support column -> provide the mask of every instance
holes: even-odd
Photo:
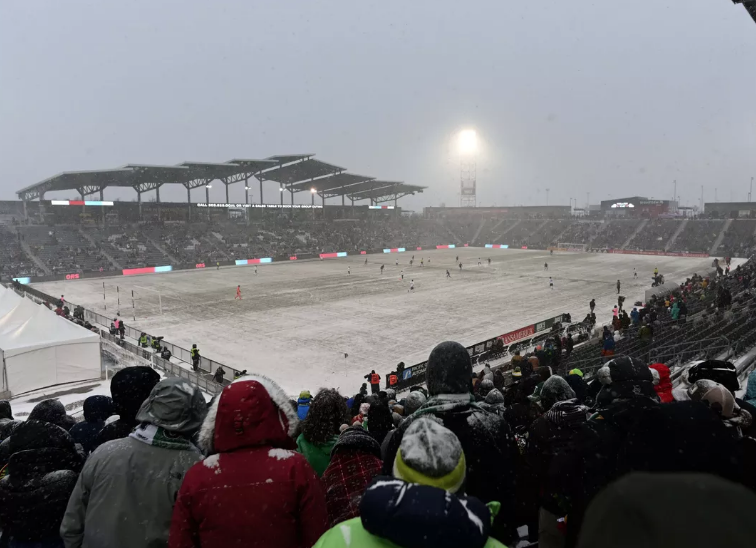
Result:
[[[142,218],[142,210],[141,193],[138,189],[134,189],[137,191],[138,201],[138,207],[139,219],[141,222]]]
[[[282,206],[284,203],[283,190],[284,188],[282,184],[280,183],[279,182],[279,186],[280,202]]]
[[[189,219],[190,221],[192,217],[191,200],[190,187],[187,185],[185,185],[187,190],[187,196],[189,212]]]
[[[24,220],[28,220],[27,204],[27,200],[25,198],[23,201],[23,208]]]
[[[352,198],[350,198],[351,202],[351,210],[353,216],[354,214],[354,199]]]
[[[262,205],[264,203],[263,200],[263,177],[259,178],[260,198],[260,204]]]
[[[224,181],[225,188],[226,192],[226,203],[228,204],[230,203],[229,196],[229,184]]]
[[[346,206],[345,205],[345,196],[346,195],[342,194],[342,207]]]
[[[159,190],[161,185],[158,184],[155,189],[156,191],[156,204],[158,216],[158,220],[161,220],[160,196],[160,190]]]
[[[104,206],[101,206],[101,214],[103,227],[105,224],[106,211]],[[101,202],[104,201],[104,188],[100,187],[99,193],[99,197]]]

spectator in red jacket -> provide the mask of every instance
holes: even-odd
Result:
[[[326,530],[328,522],[324,492],[317,477],[305,458],[294,450],[296,446],[292,437],[298,423],[297,414],[282,389],[271,380],[263,376],[247,375],[225,387],[210,409],[199,435],[199,443],[209,456],[191,468],[184,479],[175,504],[169,539],[169,548],[226,548],[230,546],[275,546],[279,548],[310,548]]]
[[[328,512],[329,527],[360,515],[359,510],[360,503],[363,493],[374,477],[380,474],[382,466],[381,449],[377,441],[366,431],[358,426],[345,430],[339,437],[331,452],[331,460],[321,479],[326,492],[326,500]]]
[[[668,367],[661,363],[656,363],[649,366],[654,377],[654,388],[662,403],[667,403],[675,401],[672,393],[673,387],[670,376],[670,371]]]

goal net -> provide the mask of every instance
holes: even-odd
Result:
[[[558,242],[555,251],[580,252],[587,252],[587,244],[580,243]]]

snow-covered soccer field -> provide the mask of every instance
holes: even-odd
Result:
[[[596,298],[598,322],[609,321],[616,298],[616,281],[620,278],[627,305],[643,298],[655,266],[665,275],[667,284],[678,283],[695,272],[709,272],[712,259],[571,253],[473,248],[415,252],[415,266],[409,267],[411,252],[262,265],[233,267],[136,276],[34,284],[41,290],[99,312],[116,315],[116,285],[120,288],[122,316],[128,324],[188,348],[197,343],[203,355],[233,367],[267,375],[279,382],[289,394],[335,386],[347,393],[355,392],[371,368],[384,375],[402,360],[408,365],[424,360],[436,343],[452,339],[468,345],[567,311],[578,321],[587,313],[589,299]],[[132,321],[131,290],[136,294],[136,321]],[[464,265],[461,273],[454,263],[457,254]],[[241,284],[242,300],[235,300],[236,286]],[[162,300],[163,315],[159,312],[158,291]],[[554,278],[554,290],[549,289],[549,275]],[[638,278],[633,280],[633,266],[638,270]],[[414,292],[407,291],[414,278]],[[446,279],[446,268],[453,278]]]

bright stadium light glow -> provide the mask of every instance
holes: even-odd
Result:
[[[461,154],[475,154],[478,150],[478,143],[477,132],[472,129],[467,129],[459,132],[458,137],[458,149]]]
[[[315,188],[311,188],[311,193],[315,193],[316,191],[316,189]]]
[[[206,188],[211,189],[212,187],[212,185],[206,185]]]

